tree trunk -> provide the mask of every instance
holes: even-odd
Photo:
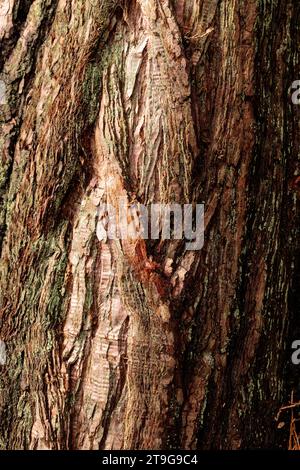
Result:
[[[290,344],[300,329],[296,314],[299,304],[299,112],[290,99],[290,85],[298,78],[300,4],[292,0],[194,0],[1,0],[0,5],[1,130],[0,221],[1,226],[0,337],[7,354],[0,367],[0,449],[227,449],[286,446],[286,433],[277,431],[273,420],[279,407],[300,383],[289,364]],[[205,203],[205,243],[202,250],[187,251],[183,240],[97,240],[96,231],[100,221],[96,210],[102,202],[116,204],[119,197],[142,203]]]

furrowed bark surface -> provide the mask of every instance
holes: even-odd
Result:
[[[0,6],[0,79],[5,85],[5,96],[0,105],[1,125],[0,222],[1,226],[0,339],[6,343],[7,362],[0,367],[0,449],[210,449],[285,446],[285,436],[276,431],[274,415],[300,381],[288,367],[290,344],[299,328],[299,187],[295,182],[299,173],[299,111],[290,101],[289,88],[297,76],[300,6],[291,0],[247,0],[139,0],[135,1],[67,0],[1,1]],[[205,203],[205,244],[201,251],[186,251],[184,241],[98,240],[103,221],[97,211],[102,202],[117,206],[120,196],[130,203]]]

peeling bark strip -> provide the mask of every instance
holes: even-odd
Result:
[[[287,95],[292,82],[298,78],[300,5],[290,0],[236,2],[232,0],[136,0],[130,1],[71,0],[0,1],[0,146],[1,150],[0,205],[1,274],[0,279],[0,449],[140,449],[181,448],[188,449],[270,447],[285,445],[285,436],[275,432],[274,417],[281,403],[287,401],[292,387],[299,387],[299,380],[287,367],[289,345],[299,329],[299,191],[292,183],[299,175],[299,113]],[[186,251],[184,240],[97,240],[98,205],[108,203],[116,206],[120,196],[130,203],[206,203],[205,245],[201,251]]]

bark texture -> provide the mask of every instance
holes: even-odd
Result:
[[[285,446],[285,436],[276,431],[274,418],[279,407],[289,396],[292,387],[299,387],[298,379],[288,367],[290,344],[299,328],[299,168],[299,110],[290,102],[289,87],[298,78],[300,5],[292,0],[124,0],[1,0],[0,5],[0,76],[5,93],[0,105],[1,125],[0,222],[1,226],[0,339],[6,344],[7,362],[0,366],[0,449],[228,449]],[[121,195],[129,202],[206,203],[205,244],[201,251],[186,251],[184,241],[98,240],[96,234],[102,223],[96,211],[102,201],[117,205]]]

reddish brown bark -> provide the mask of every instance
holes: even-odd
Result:
[[[299,8],[292,0],[235,2],[231,0],[140,0],[131,2],[42,0],[19,2],[3,2],[0,32],[2,79],[5,84],[5,104],[1,104],[1,279],[1,310],[0,339],[6,344],[7,362],[1,366],[0,413],[0,444],[3,449],[135,449],[183,448],[188,449],[266,447],[285,445],[285,436],[277,433],[273,417],[298,382],[288,364],[289,345],[297,331],[299,234],[299,193],[293,182],[299,175],[299,111],[290,101],[289,88],[296,77]],[[201,251],[186,251],[184,241],[98,241],[97,236],[97,208],[102,201],[116,205],[120,197],[143,203],[205,203],[205,244]]]

